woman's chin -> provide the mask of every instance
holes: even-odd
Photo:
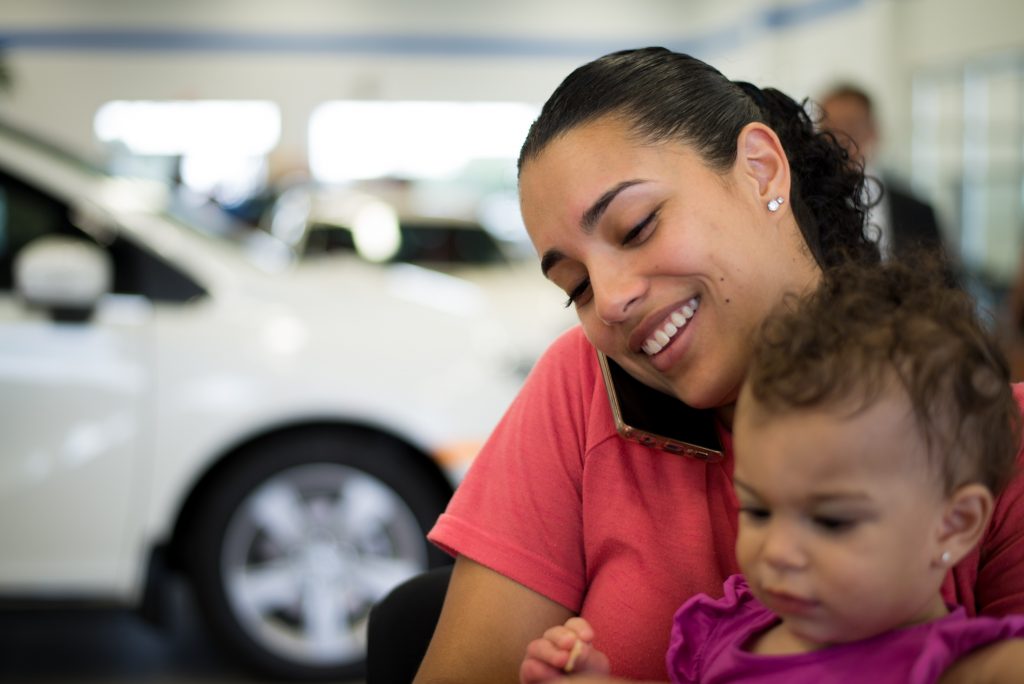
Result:
[[[701,382],[699,378],[680,378],[672,383],[671,393],[684,403],[695,409],[727,409],[734,405],[738,394],[738,389],[733,386],[725,386],[721,383],[713,383]]]

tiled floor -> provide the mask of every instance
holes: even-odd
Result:
[[[0,611],[0,682],[16,684],[53,683],[127,684],[136,682],[167,684],[239,684],[268,681],[254,678],[236,667],[215,649],[205,628],[195,615],[189,594],[182,589],[174,593],[174,609],[168,629],[152,627],[132,612],[113,610],[96,610]]]

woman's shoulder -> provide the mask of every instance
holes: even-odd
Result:
[[[1012,391],[1022,417],[1024,417],[1024,382],[1016,382],[1011,385]],[[1012,481],[1016,483],[1019,488],[1022,483],[1022,468],[1024,468],[1024,441],[1019,445],[1017,458],[1018,466],[1018,471],[1014,476]]]
[[[596,384],[600,382],[600,371],[597,352],[585,335],[581,326],[577,325],[560,334],[548,347],[536,362],[527,377],[526,386],[546,394],[559,391],[586,396],[592,395]]]
[[[511,426],[513,434],[521,434],[525,428],[535,428],[549,439],[552,430],[564,436],[570,433],[575,434],[578,450],[582,453],[592,441],[594,425],[605,425],[604,432],[615,433],[596,351],[578,325],[565,331],[553,340],[531,369],[501,424]]]
[[[1024,419],[1024,382],[1016,382],[1011,384],[1012,393],[1017,403],[1020,414]],[[1012,480],[1020,482],[1022,473],[1021,471],[1024,466],[1024,439],[1019,446],[1017,459],[1018,465],[1018,471]]]
[[[568,365],[597,365],[596,351],[587,338],[581,325],[575,325],[562,332],[554,339],[541,356],[537,363],[538,367],[549,365],[561,366]]]

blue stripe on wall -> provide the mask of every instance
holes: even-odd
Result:
[[[531,57],[592,57],[622,48],[644,45],[662,45],[677,50],[701,55],[736,48],[751,37],[810,23],[859,6],[865,0],[808,0],[801,4],[765,9],[741,22],[705,34],[654,38],[626,45],[620,40],[544,39],[445,35],[309,33],[276,33],[145,29],[0,29],[0,49],[10,51],[243,52],[266,53],[376,55]]]

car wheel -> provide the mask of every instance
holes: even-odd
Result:
[[[392,440],[360,433],[318,434],[264,443],[241,454],[205,493],[195,518],[191,573],[199,605],[213,631],[247,664],[264,674],[293,679],[349,679],[364,675],[366,626],[369,609],[401,581],[447,560],[424,537],[444,506],[451,491],[438,485],[408,451]]]

